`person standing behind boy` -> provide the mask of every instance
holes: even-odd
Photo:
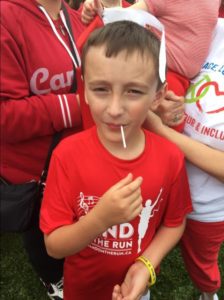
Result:
[[[61,138],[80,130],[82,125],[78,99],[75,93],[76,77],[75,70],[79,64],[79,57],[72,52],[72,41],[69,37],[71,31],[65,17],[67,12],[69,16],[75,43],[84,28],[79,15],[61,0],[3,0],[0,2],[1,8],[1,58],[0,71],[1,77],[0,94],[1,116],[1,177],[10,183],[17,184],[28,182],[34,180],[38,181],[42,173],[52,139],[56,132],[62,132]],[[34,226],[23,234],[25,246],[31,263],[47,290],[49,297],[56,300],[63,299],[63,260],[55,260],[48,256],[46,252],[42,233],[39,228],[39,211],[36,212]]]
[[[56,258],[65,257],[64,274],[64,300],[89,300],[92,296],[98,300],[119,299],[128,296],[132,299],[139,299],[155,281],[155,270],[165,256],[180,239],[185,227],[185,217],[192,209],[183,155],[178,148],[166,140],[143,129],[142,125],[150,107],[158,105],[166,89],[159,80],[159,42],[155,35],[136,23],[128,21],[119,21],[107,25],[93,32],[84,47],[82,55],[82,64],[85,87],[85,95],[94,119],[96,126],[63,140],[53,154],[41,209],[40,226],[44,234],[48,254]],[[147,228],[145,231],[145,223],[143,219],[147,220]],[[146,213],[146,207],[150,205],[150,209]],[[140,213],[144,207],[144,213]]]
[[[224,19],[220,17],[214,32],[209,54],[204,63],[200,73],[192,82],[192,84],[186,96],[186,113],[187,117],[184,132],[186,134],[181,134],[164,125],[158,117],[150,112],[148,125],[150,129],[173,142],[180,147],[185,154],[187,162],[187,169],[194,211],[188,215],[185,230],[180,244],[186,268],[192,281],[201,293],[199,300],[214,300],[223,299],[223,289],[221,289],[221,278],[218,261],[220,249],[224,241],[224,55]],[[223,7],[220,7],[220,16],[222,15]],[[217,293],[220,289],[220,299]]]

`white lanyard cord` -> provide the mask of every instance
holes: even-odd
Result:
[[[66,50],[72,60],[73,63],[76,68],[77,68],[81,65],[81,61],[77,50],[76,47],[74,47],[75,44],[71,35],[70,30],[69,32],[66,22],[64,17],[64,20],[62,19],[63,24],[66,25],[65,27],[69,35],[70,40],[72,41],[72,45],[77,56],[78,64],[80,65],[77,65],[76,61],[72,53],[69,48],[63,40],[57,31],[54,24],[52,20],[46,11],[43,6],[39,6],[39,7],[42,11],[46,17],[54,33],[60,42]],[[61,10],[60,15],[61,17],[61,11],[63,15],[63,13]],[[65,24],[64,22],[65,20]]]
[[[78,62],[79,66],[81,66],[81,60],[79,54],[79,53],[76,46],[72,35],[70,31],[66,22],[66,20],[63,12],[61,9],[60,14],[60,16],[63,23],[69,35],[71,43],[72,43],[73,48],[76,55],[76,58]]]

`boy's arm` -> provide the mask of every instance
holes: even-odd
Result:
[[[186,222],[185,219],[184,220],[181,225],[180,225],[176,227],[171,227],[161,226],[147,249],[146,249],[142,255],[149,259],[153,266],[156,268],[158,267],[162,260],[178,242],[180,239],[184,231]]]
[[[142,178],[138,177],[133,180],[133,174],[128,174],[125,178],[120,181],[110,188],[101,198],[93,209],[83,217],[79,219],[76,223],[62,226],[45,235],[45,242],[48,254],[56,258],[61,258],[72,255],[84,249],[87,245],[111,226],[129,221],[135,218],[141,212],[142,206],[141,188]],[[47,184],[47,189],[51,188]]]
[[[144,264],[140,261],[136,261],[129,269],[121,286],[117,285],[114,289],[112,296],[112,300],[118,300],[125,299],[132,300],[139,299],[144,293],[148,286],[149,281],[150,277],[149,272]],[[150,261],[154,268],[158,267],[162,260],[177,243],[180,239],[184,231],[185,227],[185,219],[180,226],[175,227],[171,227],[161,226],[150,244],[147,248],[142,255]]]

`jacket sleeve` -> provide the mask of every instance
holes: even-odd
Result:
[[[30,90],[28,77],[27,74],[27,66],[24,61],[20,47],[5,28],[1,25],[1,64],[0,68],[1,74],[0,97],[1,121],[0,119],[1,129],[4,134],[5,142],[11,143],[15,143],[37,137],[51,135],[56,131],[60,131],[66,128],[78,127],[81,123],[81,115],[78,102],[75,94],[67,94],[57,95],[52,93],[39,95],[32,95]]]

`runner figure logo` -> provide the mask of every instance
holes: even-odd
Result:
[[[141,242],[145,235],[148,228],[151,217],[153,217],[155,212],[159,210],[159,206],[157,209],[154,209],[158,202],[160,197],[163,190],[162,187],[156,200],[152,206],[152,200],[149,200],[151,199],[146,200],[145,207],[143,207],[143,208],[140,215],[139,214],[140,219],[138,227],[138,254],[141,250]],[[162,202],[162,199],[161,200]]]

